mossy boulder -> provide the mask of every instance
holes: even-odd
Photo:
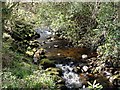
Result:
[[[13,50],[14,49],[16,51],[18,51],[22,53],[26,53],[26,52],[29,46],[31,48],[29,49],[38,48],[40,44],[39,43],[36,39],[35,41],[35,39],[40,37],[40,33],[39,35],[36,31],[35,33],[34,26],[32,24],[21,21],[15,21],[14,26],[13,24],[13,29],[9,32],[8,32],[12,39],[13,39],[12,46],[14,44]],[[8,38],[8,35],[7,36]],[[15,47],[17,48],[14,48]],[[31,56],[31,53],[30,54]]]
[[[14,39],[19,41],[20,39],[20,41],[23,40],[29,40],[34,39],[40,37],[39,33],[38,35],[37,32],[35,32],[33,28],[35,27],[31,24],[27,23],[26,23],[22,21],[15,21],[14,30],[11,32],[10,33],[12,37],[13,39],[14,37]]]
[[[42,59],[40,62],[41,66],[42,64],[44,69],[51,67],[55,67],[55,65],[54,61],[47,59]]]
[[[29,42],[29,46],[32,48],[36,47],[36,48],[40,46],[39,42],[36,40],[32,40]]]
[[[61,76],[62,74],[62,70],[58,68],[55,68],[51,67],[46,69],[46,74],[52,75],[56,75]]]
[[[32,51],[26,51],[26,54],[29,56],[33,56],[34,52]]]

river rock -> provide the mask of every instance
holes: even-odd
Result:
[[[38,41],[36,40],[31,41],[29,42],[29,46],[33,48],[35,47],[39,47],[40,45]]]
[[[52,40],[50,39],[46,40],[49,42],[52,42]]]
[[[42,47],[41,49],[38,49],[33,56],[33,59],[34,63],[39,63],[40,60],[47,57],[45,55],[45,51]]]
[[[53,37],[49,40],[54,41],[56,39]]]
[[[82,59],[86,59],[88,56],[89,55],[83,54],[82,57]]]
[[[104,76],[105,74],[106,78],[110,78],[112,75],[113,74],[107,71],[104,71],[103,74]]]
[[[73,71],[77,73],[82,73],[81,68],[82,67],[77,66],[73,68]]]
[[[48,36],[47,39],[51,39],[51,36]]]
[[[68,88],[63,84],[57,84],[57,90],[68,90]]]
[[[26,51],[26,54],[29,56],[33,56],[34,52],[32,51]]]
[[[3,33],[3,37],[4,39],[8,39],[12,38],[9,34],[5,33]]]
[[[55,68],[51,67],[49,68],[48,68],[45,70],[47,74],[52,75],[56,75],[61,76],[62,74],[62,70],[58,68]],[[61,78],[60,80],[62,81]]]
[[[44,44],[46,44],[46,42],[44,41],[41,42]]]
[[[56,54],[59,56],[62,54],[58,53]]]
[[[56,84],[65,84],[65,80],[61,78],[61,79],[56,82]]]
[[[83,72],[87,72],[89,68],[88,66],[83,66],[82,68]]]
[[[52,46],[48,46],[49,49],[53,47]]]
[[[54,45],[54,48],[58,48],[59,46],[58,45]]]

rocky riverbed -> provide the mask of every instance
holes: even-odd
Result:
[[[105,67],[102,63],[104,62],[99,61],[98,63],[102,65],[101,66],[97,71],[98,66],[99,67],[97,63],[96,63],[94,63],[98,60],[98,56],[97,52],[91,52],[89,48],[85,47],[75,47],[66,39],[60,37],[55,34],[55,32],[50,31],[50,30],[46,28],[44,29],[37,29],[36,31],[39,35],[40,33],[40,38],[37,39],[37,40],[39,43],[40,44],[39,47],[40,48],[44,49],[44,54],[39,54],[46,56],[40,59],[39,60],[40,64],[44,66],[42,67],[47,70],[47,69],[51,68],[51,70],[52,74],[56,74],[54,72],[58,73],[57,75],[61,77],[60,81],[59,79],[57,83],[57,84],[61,86],[59,87],[64,89],[63,90],[66,88],[72,90],[76,89],[83,88],[87,87],[88,83],[88,81],[92,81],[96,80],[105,87],[109,87],[112,88],[113,86],[113,84],[108,81],[110,80],[106,77],[109,76],[111,76],[112,73],[108,71],[104,70],[100,74],[99,71],[101,69],[101,70],[106,68]],[[62,71],[54,71],[55,67],[56,69],[60,69]],[[105,74],[105,78],[104,76]]]

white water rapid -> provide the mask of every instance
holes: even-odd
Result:
[[[72,63],[74,62],[70,62],[70,63],[65,65],[61,64],[56,64],[56,67],[61,68],[63,72],[63,77],[62,77],[65,81],[65,83],[66,87],[71,89],[74,88],[78,88],[82,87],[82,83],[81,83],[79,75],[73,71],[74,64],[73,66]]]

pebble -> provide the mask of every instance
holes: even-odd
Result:
[[[60,56],[62,54],[58,53],[57,55]]]
[[[110,78],[111,75],[112,77],[112,73],[105,71],[102,73],[107,77],[105,78]]]
[[[56,40],[54,39],[56,38],[51,38],[52,41]]]
[[[11,38],[11,36],[9,34],[5,33],[3,33],[3,38]]]
[[[83,54],[82,57],[82,59],[86,59],[88,56],[89,55]]]
[[[48,48],[53,48],[50,46],[48,46]]]
[[[47,39],[51,39],[51,36],[48,36]]]
[[[82,69],[84,72],[87,72],[88,68],[88,66],[83,66]]]
[[[59,46],[58,45],[54,45],[54,48],[58,48]]]

